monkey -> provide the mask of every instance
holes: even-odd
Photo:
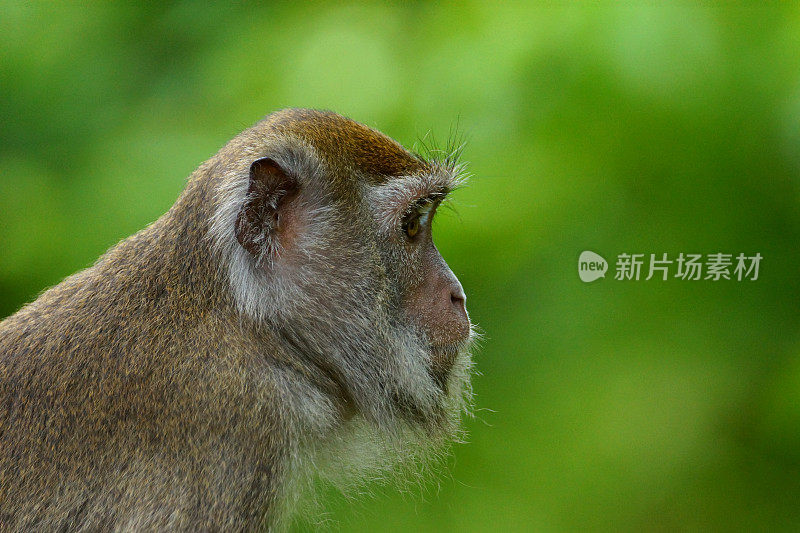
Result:
[[[380,132],[328,110],[286,109],[272,113],[234,138],[192,173],[174,205],[154,223],[108,250],[94,265],[67,278],[0,323],[0,531],[117,531],[121,530],[224,531],[283,530],[289,526],[319,479],[347,486],[444,453],[462,434],[460,421],[471,405],[472,350],[477,335],[466,310],[464,290],[432,241],[431,224],[438,207],[467,178],[457,156],[419,155]]]

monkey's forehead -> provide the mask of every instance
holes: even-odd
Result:
[[[256,126],[257,128],[277,132],[299,138],[313,146],[325,159],[333,163],[339,168],[354,166],[366,176],[380,183],[392,177],[412,175],[432,171],[432,165],[417,155],[410,152],[388,136],[367,126],[330,111],[294,108],[282,110],[269,115]]]

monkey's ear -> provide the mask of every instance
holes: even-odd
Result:
[[[238,242],[251,254],[259,259],[275,255],[279,249],[279,237],[282,215],[289,200],[297,194],[299,187],[295,178],[290,175],[276,162],[270,158],[262,158],[253,162],[250,167],[248,189],[245,201],[238,214],[235,231]]]

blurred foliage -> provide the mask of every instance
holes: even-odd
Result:
[[[471,443],[456,446],[446,474],[407,495],[386,488],[352,502],[333,496],[329,520],[349,531],[761,530],[800,529],[800,315],[798,177],[800,169],[800,9],[793,3],[771,3],[758,7],[685,3],[500,4],[471,2],[313,3],[208,6],[195,3],[0,3],[0,313],[4,316],[162,214],[180,193],[186,176],[233,135],[272,110],[288,106],[330,108],[377,128],[411,146],[431,133],[442,139],[456,124],[469,140],[464,156],[475,178],[455,196],[456,212],[442,212],[436,227],[438,245],[467,290],[471,315],[487,334],[478,362],[476,419],[467,421]],[[764,256],[758,281],[614,281],[613,276],[585,285],[577,277],[577,256],[588,248],[612,261],[618,253],[760,253]]]

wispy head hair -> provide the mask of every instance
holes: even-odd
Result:
[[[416,155],[432,165],[449,171],[457,176],[460,183],[465,182],[469,176],[466,170],[466,164],[460,160],[467,142],[467,135],[460,130],[458,120],[450,128],[446,142],[443,144],[429,131],[414,143],[413,150]]]

